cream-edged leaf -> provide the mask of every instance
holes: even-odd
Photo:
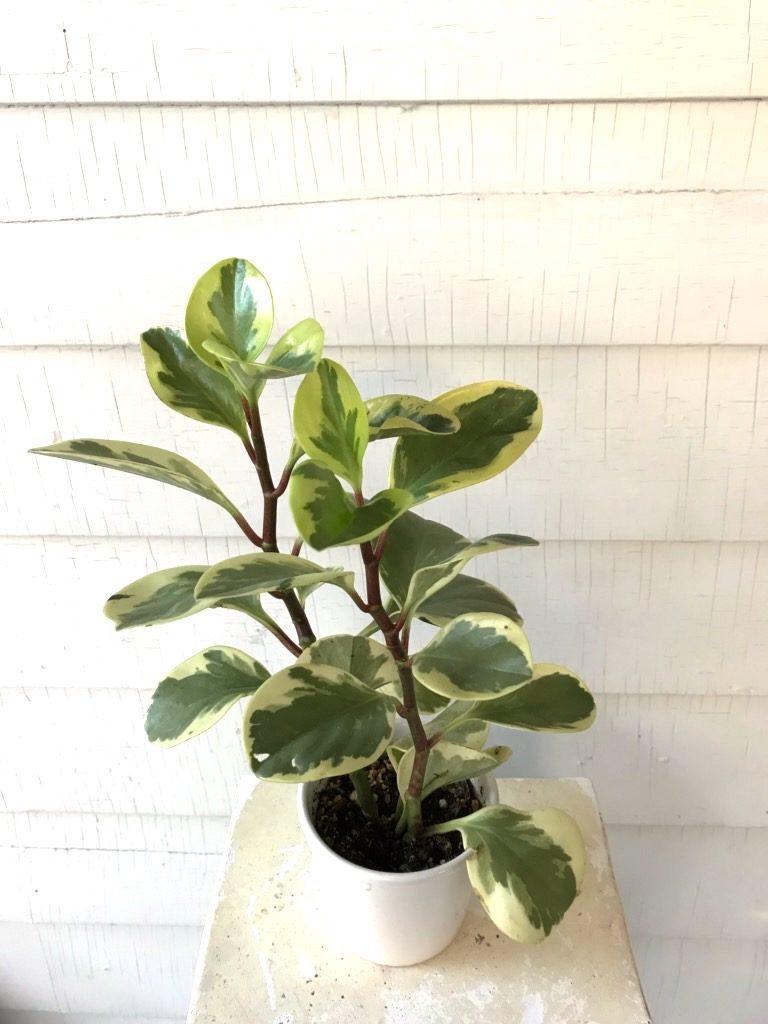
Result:
[[[386,439],[409,435],[438,434],[454,433],[460,428],[459,418],[449,410],[434,402],[410,395],[392,394],[366,401],[370,440]]]
[[[243,612],[273,632],[277,629],[277,624],[263,609],[257,596],[249,595],[228,600],[204,599],[195,596],[195,589],[200,579],[209,567],[205,565],[189,565],[163,570],[147,575],[124,586],[107,600],[104,609],[105,615],[113,621],[118,630],[170,622],[212,607],[227,608]]]
[[[340,568],[327,568],[302,557],[272,552],[263,552],[237,556],[223,561],[207,569],[197,584],[196,593],[198,598],[220,599],[240,597],[246,595],[308,587],[324,583],[331,583],[341,586],[350,586],[354,578],[354,573]]]
[[[393,489],[384,490],[358,506],[331,471],[313,460],[304,460],[297,465],[291,477],[289,497],[292,513],[299,532],[304,541],[317,551],[329,547],[356,544],[376,537],[405,511],[411,503],[411,496],[406,492]]]
[[[354,489],[360,489],[362,481],[362,461],[368,442],[368,424],[366,407],[352,378],[340,364],[328,359],[321,359],[315,370],[304,378],[297,392],[294,404],[294,427],[296,436],[305,452],[322,466],[346,480]]]
[[[421,609],[430,599],[454,580],[467,562],[476,556],[509,547],[537,545],[533,538],[515,534],[495,534],[477,541],[469,540],[450,528],[409,511],[391,525],[381,563],[382,576],[389,590],[394,595],[409,618],[414,614],[422,615]],[[463,611],[482,611],[484,608],[464,608]]]
[[[253,771],[262,778],[286,782],[308,781],[349,773],[372,763],[381,755],[395,736],[396,701],[367,686],[348,673],[335,667],[297,663],[271,677],[252,698],[245,711],[243,736]]]
[[[265,346],[272,328],[274,315],[272,295],[267,281],[258,269],[246,260],[239,258],[228,258],[216,264],[203,274],[194,287],[187,306],[185,321],[186,333],[189,343],[199,358],[215,369],[220,369],[220,360],[204,346],[206,342],[212,342],[222,346],[236,358],[245,362],[254,361]]]
[[[459,781],[477,777],[492,771],[511,756],[511,751],[508,747],[498,746],[482,751],[447,740],[436,744],[429,753],[422,792],[422,800],[438,789]],[[415,756],[415,749],[411,745],[403,753],[399,760],[397,770],[397,784],[401,797],[405,798],[413,769]]]
[[[522,629],[510,619],[502,615],[469,613],[458,617],[441,629],[413,659],[413,670],[416,677],[423,685],[437,693],[450,698],[461,699],[489,700],[515,689],[530,678],[532,670],[530,648]]]
[[[153,328],[141,334],[141,348],[148,380],[154,392],[163,403],[175,411],[198,421],[223,426],[231,430],[244,440],[248,439],[248,430],[240,397],[231,382],[200,359],[179,333],[167,328]]]
[[[522,620],[513,601],[500,590],[484,580],[465,574],[460,574],[448,582],[446,586],[433,593],[420,604],[417,614],[419,618],[439,627],[447,625],[452,619],[469,612],[501,614],[520,624]]]
[[[215,724],[239,700],[254,693],[269,676],[267,669],[248,655],[231,647],[211,647],[186,660],[178,666],[158,685],[147,713],[145,726],[147,735],[151,742],[161,746],[173,746],[201,733]]]
[[[351,675],[371,689],[398,687],[399,679],[396,665],[386,646],[366,637],[341,634],[320,638],[304,650],[296,662],[311,665],[323,665],[341,670]]]
[[[467,868],[472,886],[495,925],[510,938],[521,942],[534,943],[543,940],[561,920],[577,896],[584,873],[585,857],[584,843],[576,822],[561,810],[549,807],[526,814],[505,806],[488,806],[465,817],[442,824],[431,830],[443,832],[455,829],[461,832],[465,847],[474,849],[474,856],[467,861]]]
[[[541,408],[537,395],[528,388],[502,381],[494,381],[466,385],[439,396],[435,401],[459,417],[461,428],[453,434],[399,438],[393,456],[391,482],[393,486],[408,490],[413,494],[417,503],[447,492],[482,482],[506,470],[526,449],[538,435],[541,425]]]
[[[531,678],[512,692],[492,700],[477,702],[473,714],[487,722],[514,728],[536,731],[565,732],[586,730],[593,722],[596,715],[594,698],[584,682],[569,670],[553,664],[540,663],[534,665]]]
[[[209,339],[203,343],[204,349],[218,359],[224,372],[238,391],[252,402],[257,402],[266,381],[281,379],[308,373],[314,371],[321,357],[324,337],[323,330],[319,323],[311,318],[296,325],[280,338],[264,362],[247,362],[238,358],[227,345]]]
[[[243,519],[236,507],[201,469],[177,453],[154,447],[131,442],[100,439],[76,439],[30,450],[34,453],[113,469],[175,486],[215,502],[227,511],[236,519]]]

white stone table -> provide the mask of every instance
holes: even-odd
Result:
[[[541,945],[524,947],[502,936],[477,904],[473,905],[456,940],[447,950],[427,963],[407,968],[380,967],[328,947],[315,931],[315,910],[308,870],[309,856],[298,828],[294,787],[276,784],[255,784],[233,816],[228,855],[218,895],[208,917],[187,1024],[469,1024],[646,1024],[650,1021],[635,968],[609,858],[604,833],[591,784],[581,779],[499,780],[501,801],[522,809],[556,805],[573,815],[581,826],[590,853],[582,892],[561,925]]]

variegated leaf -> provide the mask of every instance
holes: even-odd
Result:
[[[322,356],[324,340],[324,332],[322,326],[314,319],[308,318],[291,327],[276,343],[267,357],[266,364],[274,371],[281,371],[283,375],[300,375],[310,373],[316,369]]]
[[[350,674],[370,688],[390,692],[390,688],[397,688],[399,683],[397,668],[393,658],[385,646],[373,640],[364,637],[340,634],[321,638],[304,650],[296,662],[311,665],[323,665],[339,669]],[[398,689],[394,693],[399,696]]]
[[[237,358],[227,346],[211,340],[204,342],[204,348],[219,360],[225,372],[240,393],[253,403],[257,401],[267,380],[282,379],[311,372],[316,368],[322,353],[324,335],[322,327],[314,319],[307,319],[291,328],[275,345],[265,362],[246,362]]]
[[[245,711],[243,735],[253,770],[260,777],[274,781],[293,782],[307,781],[350,773],[371,764],[383,753],[395,734],[396,701],[366,685],[347,672],[335,667],[297,663],[271,677],[252,698]]]
[[[201,422],[224,426],[246,441],[248,433],[240,396],[230,382],[200,359],[179,333],[168,328],[152,328],[141,335],[141,345],[147,376],[153,391],[162,402],[175,411]]]
[[[229,647],[211,647],[188,659],[174,669],[157,687],[147,714],[145,728],[150,741],[161,746],[173,746],[201,733],[216,723],[238,700],[257,691],[269,675],[268,670],[245,653]]]
[[[370,440],[386,439],[409,435],[438,434],[454,433],[460,428],[460,421],[452,412],[436,403],[415,396],[393,394],[366,401]]]
[[[306,559],[286,554],[265,552],[237,556],[223,561],[207,569],[197,584],[196,597],[203,599],[217,599],[232,598],[274,591],[281,591],[324,583],[348,586],[354,579],[354,573],[340,568],[326,568]]]
[[[306,460],[299,463],[293,471],[290,486],[290,505],[296,525],[301,536],[313,549],[320,550],[333,546],[356,544],[377,536],[409,508],[412,499],[407,492],[395,489],[381,491],[359,507],[345,490],[334,474],[314,460]]]
[[[247,362],[255,360],[266,344],[272,327],[274,314],[272,295],[267,281],[255,266],[242,258],[228,258],[214,265],[196,283],[188,302],[185,321],[186,333],[189,343],[197,355],[205,362],[216,369],[220,368],[219,359],[204,347],[206,342],[217,343],[232,353],[235,358]]]
[[[541,426],[541,407],[536,394],[529,389],[505,382],[496,381],[466,385],[438,397],[436,401],[458,416],[462,427],[454,434],[400,438],[395,448],[392,466],[392,485],[411,491],[417,503],[447,492],[484,481],[504,471],[521,455],[537,436]]]
[[[430,832],[460,831],[466,848],[472,848],[476,854],[467,861],[467,868],[472,886],[496,926],[509,937],[517,941],[533,943],[543,940],[561,920],[577,895],[583,878],[585,859],[584,843],[575,821],[561,810],[549,807],[526,814],[505,806],[489,806],[462,818],[431,827]]]
[[[346,480],[354,489],[360,489],[362,481],[362,462],[368,441],[368,424],[366,407],[351,377],[341,365],[329,359],[322,359],[314,372],[305,377],[297,392],[294,405],[294,427],[297,439],[306,453],[322,466]]]
[[[511,751],[508,747],[498,746],[482,751],[450,741],[440,741],[430,750],[422,792],[422,800],[438,789],[459,781],[475,778],[494,770],[511,756]],[[400,795],[404,798],[409,785],[414,764],[415,750],[411,745],[404,752],[398,763],[397,774],[397,782]]]
[[[478,541],[470,541],[448,527],[424,518],[410,511],[393,523],[389,531],[381,563],[382,576],[389,590],[397,599],[409,618],[419,610],[431,597],[450,584],[467,562],[476,556],[509,547],[537,545],[537,541],[527,536],[512,534],[495,534]],[[467,608],[463,611],[479,611],[484,610]]]
[[[99,439],[77,439],[30,450],[34,453],[113,469],[170,484],[211,500],[221,506],[236,519],[243,519],[236,507],[201,469],[177,453],[137,443]]]
[[[533,673],[530,679],[514,691],[496,699],[476,702],[472,713],[487,722],[510,727],[535,731],[565,732],[586,730],[593,722],[596,715],[594,698],[582,680],[566,669],[556,665],[543,663],[533,665]]]
[[[511,620],[501,615],[469,613],[458,617],[441,629],[413,659],[413,673],[423,685],[437,693],[450,698],[488,700],[516,689],[531,677],[531,656],[528,642],[521,628]]]
[[[201,577],[209,567],[204,564],[177,567],[152,573],[128,584],[106,601],[104,614],[114,622],[118,630],[170,622],[212,607],[228,608],[243,612],[272,631],[276,630],[277,624],[262,608],[258,597],[250,595],[229,600],[202,599],[195,597],[195,588]]]
[[[445,724],[441,727],[436,725],[439,715],[427,725],[427,733],[431,737],[440,733],[448,742],[478,750],[482,749],[488,739],[490,728],[488,723],[477,718],[464,718],[451,724]]]
[[[420,604],[417,614],[419,618],[439,627],[445,626],[453,619],[468,612],[491,613],[504,615],[521,625],[522,620],[512,600],[496,587],[480,579],[464,574],[459,574],[443,588],[433,594]]]

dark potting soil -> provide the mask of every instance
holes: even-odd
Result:
[[[313,820],[318,834],[333,851],[350,862],[374,870],[390,872],[410,872],[424,870],[450,861],[464,849],[460,833],[456,831],[445,834],[415,839],[396,835],[398,793],[395,773],[387,756],[383,756],[367,770],[379,814],[379,818],[369,818],[361,810],[349,776],[340,776],[326,780],[316,791],[313,808]],[[437,790],[426,798],[422,806],[424,825],[440,823],[464,816],[483,806],[470,782],[462,781]]]

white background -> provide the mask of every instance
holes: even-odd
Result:
[[[153,684],[179,660],[213,642],[231,642],[280,663],[236,616],[215,612],[162,629],[116,635],[99,613],[103,600],[123,584],[156,568],[221,559],[246,548],[223,511],[157,484],[27,456],[27,447],[73,436],[121,437],[176,449],[203,465],[231,497],[253,511],[255,484],[233,438],[172,414],[153,397],[143,376],[136,335],[151,324],[181,324],[187,292],[201,270],[226,255],[250,257],[274,284],[279,330],[310,314],[324,323],[331,354],[350,364],[366,396],[393,390],[432,394],[474,379],[505,377],[537,388],[546,409],[542,437],[506,477],[437,502],[433,514],[470,534],[506,529],[538,535],[542,548],[490,556],[477,568],[510,591],[524,614],[538,660],[561,661],[583,674],[598,695],[599,723],[581,737],[514,737],[513,773],[588,775],[601,799],[641,975],[657,1024],[756,1024],[768,1008],[768,746],[768,573],[768,231],[768,2],[764,0],[520,0],[181,4],[181,2],[5,4],[0,35],[0,372],[3,668],[0,683],[0,1000],[15,1024],[40,1024],[63,1012],[70,1024],[168,1024],[184,1018],[196,952],[242,762],[235,717],[198,741],[168,752],[148,748],[141,723]],[[342,598],[329,588],[317,617],[326,632],[354,624]],[[264,413],[280,444],[288,431],[287,393],[274,385]]]

